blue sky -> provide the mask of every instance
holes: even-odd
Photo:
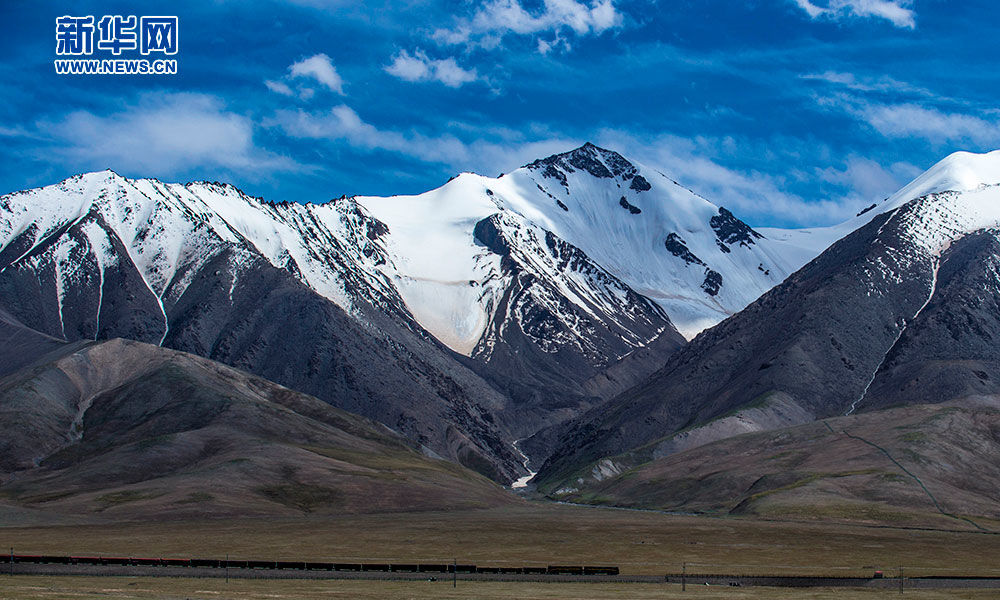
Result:
[[[232,182],[251,194],[279,201],[324,201],[340,195],[414,193],[437,187],[461,170],[493,175],[590,140],[658,169],[756,225],[816,225],[837,222],[886,195],[953,150],[987,151],[1000,147],[1000,73],[995,66],[997,5],[989,1],[895,0],[419,0],[395,2],[201,0],[196,2],[5,2],[1,10],[6,28],[0,43],[0,192],[54,183],[74,173],[111,167],[123,175],[176,181],[215,180]],[[178,15],[180,28],[177,76],[72,76],[55,74],[55,18],[64,15]]]

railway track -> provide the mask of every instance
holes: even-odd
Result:
[[[590,574],[585,574],[585,566],[510,567],[480,566],[468,564],[376,563],[331,563],[327,562],[230,560],[218,559],[183,559],[119,557],[69,557],[13,555],[13,560],[5,566],[10,575],[217,578],[252,579],[328,579],[420,581],[437,580],[530,582],[571,583],[577,582],[671,584],[721,586],[814,587],[846,587],[896,589],[901,585],[898,577],[862,577],[705,574],[622,575],[617,567],[590,567]],[[1000,577],[953,576],[905,577],[903,584],[906,589],[981,588],[1000,589]]]

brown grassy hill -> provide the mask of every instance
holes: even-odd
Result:
[[[600,462],[589,479],[579,481],[578,489],[567,487],[548,491],[555,499],[636,508],[773,518],[882,523],[898,525],[974,529],[978,526],[995,529],[1000,520],[1000,466],[994,459],[1000,452],[1000,402],[995,398],[967,398],[961,401],[935,405],[917,405],[830,419],[794,427],[740,435],[686,450],[624,470],[630,458],[628,454]]]
[[[105,342],[70,346],[0,380],[0,501],[6,504],[58,514],[97,514],[114,519],[164,517],[413,511],[484,507],[515,502],[514,497],[487,479],[453,463],[429,457],[385,427],[269,381],[197,356],[116,338]]]

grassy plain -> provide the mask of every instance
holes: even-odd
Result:
[[[763,574],[870,575],[875,568],[894,574],[897,566],[904,565],[907,575],[950,574],[1000,576],[1000,535],[985,533],[752,520],[737,518],[712,518],[534,503],[524,503],[495,509],[442,512],[300,517],[302,518],[142,522],[17,527],[0,516],[0,548],[26,554],[38,553],[84,555],[173,557],[225,557],[236,559],[397,562],[452,562],[497,565],[587,564],[619,566],[623,574],[659,574],[679,572],[685,562],[689,572]]]
[[[459,600],[643,600],[648,599],[753,600],[877,600],[899,596],[896,590],[816,588],[818,589],[742,588],[690,586],[683,593],[679,584],[572,584],[461,582],[453,589],[450,582],[393,582],[371,581],[238,580],[196,579],[69,577],[0,576],[0,597],[21,600],[78,600],[82,598],[113,598],[117,600],[321,600],[329,599],[388,600]],[[947,599],[984,600],[996,598],[997,590],[907,590],[904,597],[913,600],[942,600]]]

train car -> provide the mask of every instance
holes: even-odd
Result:
[[[583,566],[577,566],[551,565],[547,567],[547,573],[551,575],[583,575]]]
[[[618,566],[592,566],[552,565],[545,567],[501,567],[487,566],[479,567],[473,564],[349,563],[310,562],[294,561],[265,561],[167,558],[67,556],[37,555],[18,555],[10,556],[10,561],[17,563],[94,565],[115,566],[157,566],[250,569],[270,569],[343,571],[366,572],[497,574],[617,576],[621,573]]]
[[[465,565],[459,564],[457,565],[448,565],[448,572],[451,573],[457,572],[458,573],[466,573],[471,574],[477,572],[477,565]]]
[[[504,574],[524,574],[524,567],[499,567],[499,573]]]
[[[484,574],[499,574],[501,571],[499,567],[491,567],[479,566],[476,571],[477,573]]]
[[[190,566],[194,567],[209,568],[218,568],[224,566],[224,561],[216,559],[190,559]]]
[[[163,559],[164,566],[181,567],[189,568],[192,567],[192,560],[183,558],[174,558],[170,559]]]

